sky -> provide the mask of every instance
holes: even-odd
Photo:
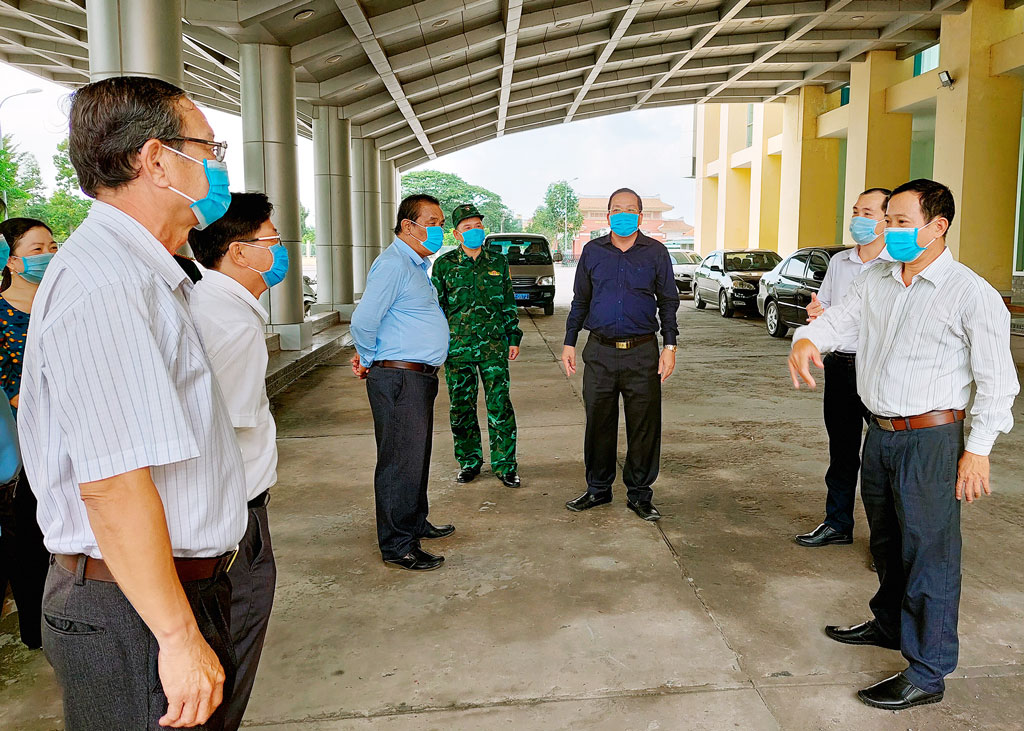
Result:
[[[658,195],[675,209],[666,215],[693,223],[694,181],[683,177],[684,159],[692,153],[692,106],[641,111],[574,122],[506,136],[428,162],[414,169],[430,169],[458,174],[468,182],[497,192],[514,212],[528,218],[541,203],[548,184],[567,179],[579,196],[605,196],[618,187],[632,187],[645,196]],[[11,99],[0,107],[0,130],[12,136],[17,147],[34,155],[39,162],[45,187],[52,190],[56,176],[51,157],[67,132],[67,89],[6,64],[0,63],[0,98],[35,87],[43,92]],[[244,179],[241,118],[231,114],[204,109],[217,137],[228,142],[227,162],[231,178],[239,190]],[[314,208],[313,148],[310,140],[298,138],[300,199],[311,212]]]

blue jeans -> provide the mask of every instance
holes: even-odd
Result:
[[[912,431],[888,432],[871,423],[865,444],[861,480],[861,491],[871,532],[870,547],[881,585],[869,604],[879,627],[889,639],[900,639],[901,651],[910,665],[904,674],[913,684],[930,693],[944,690],[944,677],[953,672],[958,662],[957,622],[961,587],[961,559],[960,504],[954,495],[958,461],[964,450],[963,421],[956,423]]]

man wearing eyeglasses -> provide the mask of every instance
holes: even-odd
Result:
[[[659,473],[661,437],[661,385],[671,374],[675,366],[679,298],[672,271],[672,261],[664,244],[641,233],[643,199],[634,191],[625,187],[612,193],[608,205],[609,234],[590,241],[584,248],[576,270],[574,292],[561,359],[568,377],[576,373],[576,343],[581,329],[591,331],[584,349],[583,393],[586,413],[584,456],[588,491],[565,505],[570,511],[579,512],[611,502],[616,470],[619,400],[621,395],[626,418],[627,454],[623,472],[628,507],[644,520],[655,521],[662,517],[653,503],[653,484]],[[659,354],[657,334],[660,329],[664,345]]]
[[[264,328],[270,317],[257,298],[283,280],[288,268],[288,253],[271,219],[273,207],[264,193],[231,193],[231,203],[225,215],[205,229],[190,231],[189,244],[207,273],[195,287],[190,304],[229,413],[244,463],[248,504],[248,524],[236,558],[227,572],[231,585],[231,631],[235,644],[237,667],[234,691],[225,703],[227,728],[238,728],[252,690],[272,608],[276,579],[276,566],[269,533],[267,509],[270,488],[275,484],[277,463],[276,428],[265,387],[268,358]]]

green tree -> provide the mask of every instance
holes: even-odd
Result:
[[[310,225],[310,213],[308,209],[300,203],[300,214],[301,236],[302,247],[308,256],[316,256],[316,233],[314,225]]]
[[[568,250],[582,226],[583,217],[579,207],[579,198],[567,181],[550,183],[546,191],[544,204],[536,209],[532,223],[528,228],[530,232],[543,234],[551,241],[560,242],[558,249]],[[567,227],[568,237],[564,236]]]
[[[29,153],[20,151],[10,136],[4,135],[3,149],[0,153],[0,189],[5,195],[8,207],[8,213],[11,217],[28,216],[35,216],[45,203],[45,192],[38,163],[34,156]]]
[[[402,197],[415,194],[430,194],[439,200],[446,219],[445,228],[446,233],[452,229],[451,212],[459,205],[469,203],[475,204],[484,216],[484,225],[487,230],[493,232],[511,231],[517,228],[514,215],[501,199],[500,195],[480,186],[472,185],[456,174],[428,170],[409,173],[402,176]]]
[[[45,205],[45,215],[38,216],[48,224],[53,231],[55,239],[62,242],[78,227],[88,214],[93,200],[82,197],[78,178],[70,159],[68,138],[64,138],[57,146],[57,150],[52,159],[56,170],[55,191]]]

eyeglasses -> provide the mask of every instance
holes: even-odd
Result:
[[[187,137],[169,138],[164,141],[171,142],[192,142],[208,146],[211,148],[215,158],[218,162],[223,162],[225,158],[228,146],[228,142],[223,142],[211,141],[199,138]]]
[[[612,215],[620,213],[625,213],[638,214],[640,213],[639,209],[635,207],[627,208],[622,208],[616,207],[609,210],[609,214]]]
[[[278,234],[279,235],[268,236],[245,240],[236,240],[235,243],[238,243],[251,245],[266,241],[272,241],[276,244],[281,243],[282,236]]]

